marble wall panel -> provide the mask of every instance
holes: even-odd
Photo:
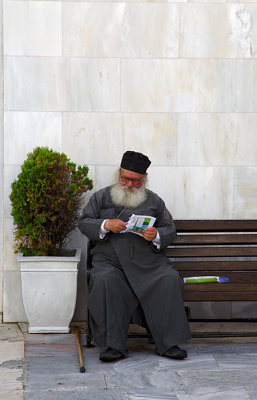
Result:
[[[5,217],[10,217],[11,213],[11,203],[10,201],[9,196],[11,192],[11,186],[12,182],[16,179],[21,170],[20,166],[19,164],[15,164],[13,165],[5,165],[4,174],[4,213]]]
[[[147,154],[152,162],[152,165],[176,165],[177,129],[177,114],[163,113],[129,113],[124,115],[124,148],[127,150],[131,149],[137,151]]]
[[[252,219],[257,218],[257,167],[239,167],[234,169],[234,189],[233,212],[233,218],[237,219],[244,218],[248,218]]]
[[[102,165],[112,165],[119,164],[121,158],[123,145],[122,126],[122,116],[118,113],[63,113],[63,150],[72,159],[81,164]]]
[[[85,207],[88,202],[91,196],[97,191],[105,187],[113,184],[117,182],[118,181],[120,160],[119,158],[119,162],[116,163],[116,165],[108,166],[101,165],[97,166],[93,166],[89,165],[89,177],[93,180],[94,186],[92,190],[87,192],[83,204],[82,209]]]
[[[210,3],[210,0],[123,0],[123,2],[128,3],[160,3],[192,3]],[[56,2],[61,1],[64,3],[88,2],[88,0],[4,0],[7,2],[18,1],[22,1],[29,2],[27,1],[40,2],[46,2],[51,1]],[[235,0],[211,0],[211,3],[256,3],[256,0],[239,0],[241,1]],[[95,0],[91,0],[95,3],[109,3],[110,1],[110,0]],[[112,1],[111,2],[116,3],[121,1],[119,0],[111,0]]]
[[[130,2],[137,3],[168,3],[197,3],[208,3],[211,1],[209,0],[122,0],[126,3],[132,3]],[[211,0],[212,3],[222,3],[245,2],[243,3],[252,2],[256,2],[256,0],[239,0],[241,1],[235,0]],[[61,0],[64,2],[78,2],[76,1],[82,2],[86,2],[89,0]],[[94,2],[99,3],[99,2],[103,3],[110,2],[110,0],[91,0]],[[112,2],[116,3],[120,1],[121,0],[112,0]],[[50,1],[48,0],[33,0],[36,1]],[[9,1],[15,1],[13,0],[6,0]],[[22,0],[25,1],[30,1],[28,0]],[[52,0],[55,1],[60,1],[58,0]]]
[[[68,106],[66,109],[70,111],[104,111],[109,112],[120,111],[120,60],[108,58],[104,59],[73,59],[69,59],[71,76],[67,88],[66,94]]]
[[[116,59],[92,59],[49,57],[6,57],[5,62],[5,109],[17,111],[120,111],[120,61]]]
[[[95,191],[100,190],[100,189],[113,184],[117,182],[118,178],[118,172],[120,163],[114,166],[97,166],[96,168],[95,177],[96,175],[95,182],[95,188],[94,186]]]
[[[122,107],[122,111],[126,112],[218,112],[235,112],[236,68],[235,60],[168,60],[152,59],[144,60],[132,59],[122,60],[122,78],[121,89],[122,95],[121,99]]]
[[[236,110],[239,112],[257,112],[257,84],[256,86],[257,79],[257,60],[241,60],[243,59],[237,61],[237,84],[236,103],[237,101]]]
[[[186,2],[189,0],[124,0],[121,2],[128,3],[144,3],[148,4],[157,3],[177,3]],[[73,3],[78,1],[81,2],[88,2],[88,0],[61,0],[65,3],[66,2],[71,3],[69,2],[73,2]],[[95,3],[109,3],[110,1],[110,0],[91,0]],[[119,0],[111,0],[112,1],[110,2],[117,3],[121,1]],[[217,1],[225,1],[223,0],[213,0],[214,2]],[[10,1],[14,1],[12,0],[7,0]],[[33,0],[36,1],[40,1],[38,0]],[[45,0],[43,1],[47,1],[49,0]],[[59,0],[55,0],[57,1]]]
[[[241,0],[240,3],[256,3],[256,0]],[[230,2],[234,2],[231,0],[230,0]]]
[[[164,200],[168,209],[169,209],[175,219],[228,219],[232,217],[233,191],[233,176],[231,168],[211,167],[159,167],[151,166],[149,169],[149,188],[159,194]]]
[[[178,6],[174,4],[135,3],[131,4],[123,2],[115,3],[111,2],[107,3],[92,3],[94,2],[80,3],[64,3],[63,7],[64,35],[63,39],[65,56],[94,57],[177,57],[179,48],[179,23]]]
[[[5,218],[4,221],[4,231],[5,235],[4,246],[5,257],[4,262],[4,269],[5,271],[10,270],[19,270],[19,265],[16,260],[17,254],[15,254],[14,234],[14,230],[15,228],[13,222],[13,218]]]
[[[257,5],[235,4],[224,5],[218,4],[212,4],[183,4],[181,7],[181,41],[180,56],[187,58],[231,58],[257,57]]]
[[[211,3],[213,4],[217,4],[232,3],[236,2],[238,3],[241,1],[233,0],[212,0]],[[186,3],[195,4],[200,3],[206,4],[210,3],[210,0],[187,0],[183,2]]]
[[[8,1],[4,3],[4,54],[8,55],[53,56],[62,56],[62,2],[45,1]]]
[[[4,276],[4,309],[3,318],[5,323],[12,322],[27,322],[27,318],[25,312],[22,299],[21,286],[21,279],[19,271],[5,271]]]
[[[51,57],[5,57],[5,110],[12,110],[17,111],[21,110],[28,111],[42,111],[46,110],[53,111],[61,111],[64,106],[64,91],[60,92],[59,72],[64,71],[61,67],[63,61],[59,58]],[[61,74],[64,79],[62,72]]]
[[[3,117],[3,98],[4,94],[3,87],[3,31],[3,6],[1,1],[0,6],[0,55],[1,53],[0,62],[0,188],[3,188],[4,184],[4,140]],[[3,252],[4,244],[4,236],[3,217],[4,211],[3,190],[0,190],[0,323],[2,322],[3,302],[3,268],[4,256]]]
[[[96,173],[95,171],[96,167],[92,165],[88,165],[87,163],[89,169],[88,176],[89,178],[93,180],[93,189],[91,191],[87,191],[83,200],[82,205],[81,212],[84,207],[85,207],[93,193],[97,190],[95,189],[96,183]]]
[[[256,133],[257,119],[257,114],[251,113],[203,113],[199,114],[196,113],[192,114],[179,114],[178,133],[178,153],[177,155],[178,165],[225,165],[257,165],[257,137]]]
[[[11,191],[11,184],[17,176],[20,171],[20,168],[18,164],[10,166],[5,166],[5,174],[4,197],[4,206],[5,210],[4,227],[4,270],[19,270],[19,266],[16,260],[15,248],[14,243],[14,230],[15,228],[13,223],[13,219],[10,214],[11,214],[11,204],[9,198]]]
[[[28,153],[38,146],[46,146],[60,152],[62,148],[62,114],[57,112],[56,113],[52,112],[47,113],[43,112],[5,112],[5,160],[5,164],[22,164]]]
[[[0,274],[0,324],[2,323],[2,319],[3,305],[3,274],[2,269],[1,267]]]

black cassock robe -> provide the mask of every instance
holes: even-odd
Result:
[[[136,208],[130,209],[114,205],[111,199],[110,186],[95,193],[83,211],[79,224],[80,231],[96,243],[92,251],[93,258],[91,276],[88,295],[88,304],[90,315],[90,319],[94,341],[100,346],[108,346],[116,349],[126,355],[126,343],[129,323],[133,312],[140,302],[143,309],[147,323],[159,351],[161,355],[170,347],[184,342],[190,339],[191,335],[183,303],[183,282],[169,259],[164,255],[163,250],[170,244],[176,235],[175,225],[162,199],[156,194],[147,189],[147,199]],[[109,232],[104,238],[100,240],[100,230],[102,222],[106,219],[118,218],[126,222],[132,214],[154,216],[156,220],[154,225],[158,230],[161,241],[160,251],[156,251],[153,243],[134,233],[120,233],[116,234]]]

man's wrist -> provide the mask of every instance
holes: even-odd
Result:
[[[105,236],[109,231],[105,229],[105,222],[108,220],[104,220],[101,225],[100,229],[100,233],[99,235],[100,239],[103,239]]]
[[[161,242],[159,231],[158,233],[158,229],[157,232],[156,236],[152,241],[152,242],[157,248],[159,251]]]
[[[111,220],[107,219],[104,221],[103,220],[103,225],[102,225],[104,230],[107,232],[109,232],[110,231],[109,222]]]

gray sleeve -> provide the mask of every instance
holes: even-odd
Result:
[[[176,236],[176,228],[172,217],[170,213],[167,209],[163,200],[161,200],[161,204],[157,219],[155,226],[157,229],[159,233],[161,241],[160,246],[160,250],[164,249],[172,243]]]
[[[100,240],[100,232],[101,226],[105,218],[100,218],[101,201],[101,197],[95,193],[90,199],[88,203],[84,209],[80,218],[78,222],[78,226],[81,232],[91,240]],[[106,237],[109,235],[107,233]]]

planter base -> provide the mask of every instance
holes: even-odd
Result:
[[[70,331],[69,326],[74,313],[76,303],[77,291],[77,279],[78,265],[81,255],[81,249],[77,249],[75,257],[45,257],[41,256],[25,257],[19,253],[17,258],[20,263],[23,302],[29,325],[29,333],[67,333]]]
[[[45,327],[47,326],[42,327],[38,327],[34,326],[35,327],[29,326],[29,330],[28,328],[29,333],[69,333],[70,329],[71,328],[63,327]]]

